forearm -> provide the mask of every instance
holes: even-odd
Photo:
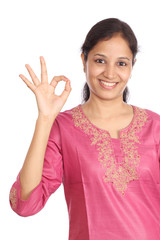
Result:
[[[41,117],[38,117],[36,123],[35,129],[31,143],[29,148],[20,174],[21,192],[21,199],[26,200],[29,196],[33,189],[40,183],[42,176],[43,166],[45,153],[48,140],[51,128],[55,119],[45,119]]]

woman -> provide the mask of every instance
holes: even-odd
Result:
[[[21,216],[29,216],[35,214],[41,210],[52,193],[63,183],[66,201],[70,219],[69,240],[136,240],[160,240],[160,178],[159,174],[160,140],[160,116],[155,112],[132,105],[127,104],[128,91],[127,84],[131,76],[132,69],[136,61],[135,57],[138,50],[136,37],[128,24],[112,17],[99,22],[93,26],[87,35],[83,45],[81,57],[86,77],[86,83],[84,87],[84,103],[64,112],[60,112],[66,101],[71,91],[70,80],[63,76],[54,77],[49,85],[45,61],[41,56],[41,83],[29,65],[25,65],[32,79],[33,84],[24,76],[20,74],[21,78],[32,91],[36,97],[39,112],[32,141],[22,168],[10,192],[10,203],[13,210]],[[66,81],[65,88],[60,96],[55,95],[55,89],[59,81]]]

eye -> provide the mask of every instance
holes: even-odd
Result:
[[[102,59],[96,59],[95,62],[100,63],[104,63],[106,62]]]
[[[126,66],[128,65],[124,62],[118,62],[118,65],[121,66]]]

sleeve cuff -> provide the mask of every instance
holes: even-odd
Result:
[[[43,208],[44,204],[43,202],[42,182],[40,182],[37,186],[31,193],[28,199],[26,200],[22,200],[20,190],[21,192],[20,179],[20,171],[19,173],[16,181],[13,185],[10,191],[9,198],[11,207],[14,212],[21,216],[30,216],[35,214],[41,210]]]

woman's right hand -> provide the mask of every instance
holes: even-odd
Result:
[[[48,80],[48,78],[46,64],[44,59],[41,55],[40,59],[41,65],[41,83],[40,81],[37,77],[32,69],[29,64],[25,65],[31,77],[34,84],[31,83],[24,75],[20,74],[19,76],[26,84],[32,91],[35,94],[38,107],[39,115],[45,118],[54,118],[58,115],[65,103],[71,91],[70,80],[64,76],[55,76],[50,83],[49,85]],[[65,87],[61,95],[56,95],[55,93],[55,89],[59,81],[64,81],[66,82]]]

